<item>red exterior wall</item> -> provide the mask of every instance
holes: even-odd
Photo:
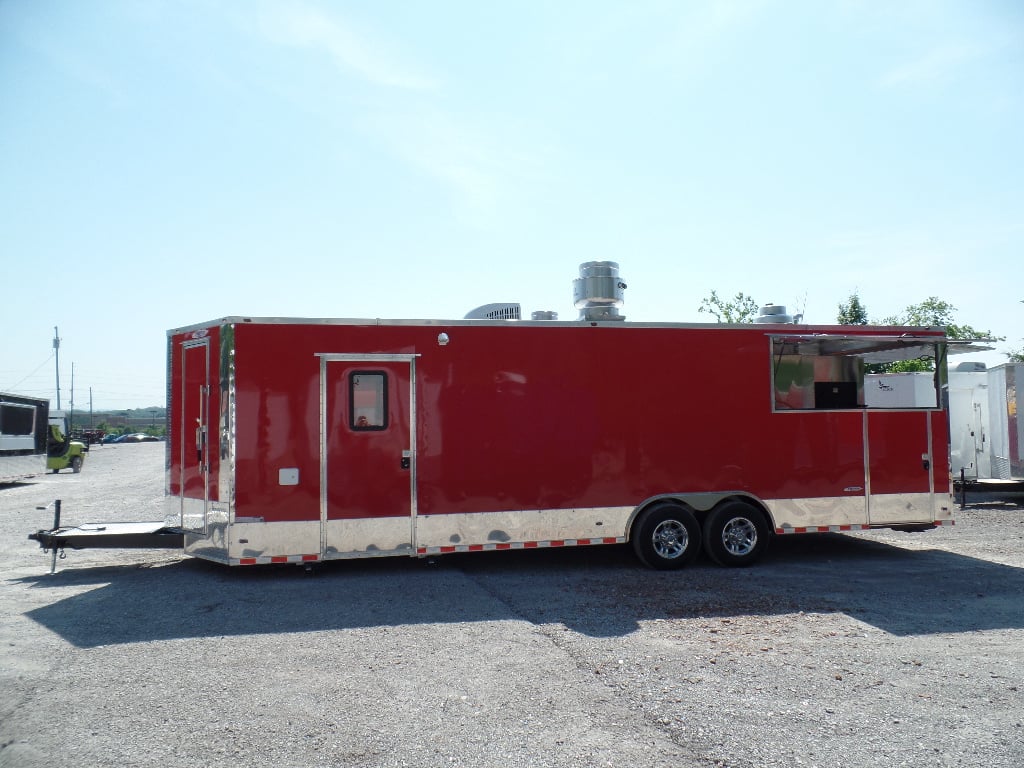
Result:
[[[320,361],[316,353],[416,353],[418,511],[419,515],[552,508],[627,506],[667,492],[747,491],[764,500],[842,496],[844,487],[864,485],[863,419],[859,410],[772,412],[771,353],[767,334],[781,330],[770,325],[745,328],[659,328],[605,324],[593,327],[524,325],[416,325],[235,324],[236,515],[275,521],[320,519]],[[949,489],[944,413],[931,414],[935,451],[933,470],[937,492]],[[298,486],[279,486],[278,469],[296,466],[302,479]],[[347,477],[344,464],[330,467],[332,486]],[[885,488],[900,489],[900,469],[885,476]],[[801,333],[829,330],[850,335],[852,328],[800,328]],[[180,435],[172,428],[171,458],[178,456]],[[214,328],[213,374],[221,370]],[[436,342],[442,330],[451,338],[445,347]],[[364,469],[351,482],[367,482]]]

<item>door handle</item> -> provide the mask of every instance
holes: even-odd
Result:
[[[410,468],[411,462],[409,457],[402,457],[400,463],[401,469],[405,470]]]
[[[930,458],[928,454],[922,454],[922,465],[924,470],[927,471],[930,469]]]

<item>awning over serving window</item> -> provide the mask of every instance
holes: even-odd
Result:
[[[773,341],[775,355],[835,356],[862,358],[866,363],[888,363],[903,360],[936,357],[936,343],[945,344],[949,354],[989,351],[994,348],[987,344],[988,339],[963,340],[952,340],[937,336],[908,334],[898,336],[840,335],[813,334],[801,335],[770,335]]]

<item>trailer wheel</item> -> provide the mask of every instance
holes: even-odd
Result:
[[[71,466],[73,473],[80,473],[83,465],[83,460],[81,456],[74,456],[71,462]]]
[[[692,512],[682,505],[671,502],[663,502],[648,508],[633,525],[631,537],[636,555],[646,566],[660,570],[678,569],[690,562],[699,554],[701,543],[700,528]]]
[[[704,529],[704,546],[709,556],[720,565],[735,567],[749,566],[758,560],[766,547],[769,534],[769,530],[764,514],[751,504],[741,501],[728,501],[712,510],[705,522]]]

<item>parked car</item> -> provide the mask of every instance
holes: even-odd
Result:
[[[117,442],[124,443],[157,442],[159,442],[159,438],[143,433],[130,433],[132,434],[127,434],[121,437]]]

